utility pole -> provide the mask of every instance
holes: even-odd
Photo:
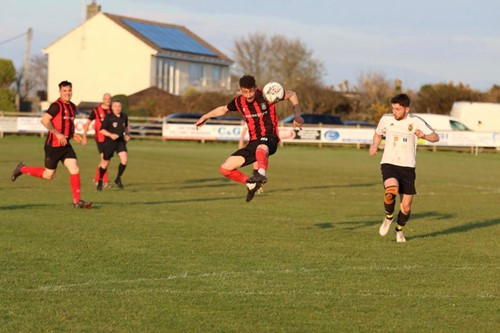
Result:
[[[30,27],[27,32],[27,41],[25,55],[24,65],[23,82],[23,96],[25,100],[28,96],[28,86],[30,79],[30,48],[33,31]]]

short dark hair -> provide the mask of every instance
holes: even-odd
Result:
[[[243,75],[239,80],[240,89],[241,88],[248,88],[248,89],[256,87],[256,82],[254,77],[250,75]]]
[[[404,107],[409,107],[410,105],[410,99],[408,95],[404,94],[398,94],[391,99],[391,104],[398,104]]]
[[[72,87],[72,83],[66,80],[65,81],[61,81],[58,86],[59,86],[59,90],[60,89],[63,87],[69,86]]]

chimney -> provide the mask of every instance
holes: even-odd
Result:
[[[96,4],[95,0],[93,0],[91,4],[89,5],[87,5],[87,14],[86,19],[88,20],[101,11],[101,6],[97,4]]]

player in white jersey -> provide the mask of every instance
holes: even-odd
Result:
[[[397,219],[397,225],[395,229],[397,242],[406,242],[403,232],[403,228],[406,224],[410,216],[413,197],[416,193],[415,184],[416,148],[418,139],[424,139],[430,142],[439,142],[439,137],[432,128],[422,119],[410,113],[410,98],[405,94],[400,94],[391,98],[392,114],[385,114],[380,120],[374,134],[372,144],[369,149],[370,155],[375,156],[385,133],[385,143],[384,152],[381,162],[382,177],[385,190],[384,204],[386,216],[379,230],[380,236],[385,236],[388,232],[394,217],[395,206],[397,194],[400,194],[400,209]]]

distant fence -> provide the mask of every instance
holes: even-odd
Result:
[[[178,120],[174,123],[169,123],[163,118],[129,117],[132,137],[171,140],[223,141],[238,141],[244,128],[243,123],[235,121],[220,121],[214,122],[208,121],[206,125],[197,129],[192,122],[188,123],[182,123]],[[295,129],[290,126],[278,126],[282,144],[292,143],[303,144],[332,145],[354,145],[358,147],[371,144],[374,132],[374,128],[364,128],[348,126],[305,126],[301,129]],[[500,132],[450,131],[439,131],[440,141],[436,143],[431,143],[425,140],[419,139],[419,145],[432,147],[435,151],[438,148],[451,148],[455,147],[470,148],[472,152],[477,153],[479,148],[495,148],[500,151]],[[28,133],[44,135],[47,131],[40,122],[40,115],[38,114],[0,112],[0,138],[6,133]],[[78,117],[75,121],[76,132],[82,134],[86,118]],[[93,122],[87,134],[94,135]]]

